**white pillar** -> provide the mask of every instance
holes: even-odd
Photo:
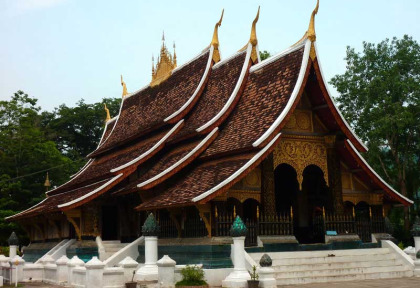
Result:
[[[260,281],[259,287],[264,288],[275,288],[277,287],[276,280],[274,277],[274,269],[271,267],[262,267],[258,268],[259,281]]]
[[[415,249],[416,255],[417,253],[420,249],[420,236],[414,236],[413,238],[414,238],[415,245]]]
[[[72,285],[73,269],[78,266],[84,266],[85,264],[81,259],[76,256],[73,256],[67,263],[67,282],[68,286],[70,286]]]
[[[158,269],[157,265],[158,249],[157,251],[158,237],[156,236],[145,236],[145,265],[140,268],[136,273],[135,279],[142,281],[151,281],[158,280]]]
[[[247,287],[247,280],[251,279],[245,265],[245,259],[244,246],[245,236],[241,236],[239,237],[233,237],[233,257],[234,271],[229,274],[226,279],[222,281],[222,287],[233,287],[231,288]]]
[[[175,287],[175,268],[176,262],[167,255],[164,255],[158,262],[157,260],[158,272],[158,283],[161,288],[171,288]]]
[[[10,245],[9,248],[9,256],[10,258],[14,258],[17,254],[17,250],[18,246],[16,245]]]
[[[133,281],[133,276],[134,276],[138,266],[138,262],[132,259],[131,257],[127,256],[127,257],[122,260],[122,261],[118,263],[118,266],[122,267],[124,270],[124,276],[125,282],[129,282]]]
[[[0,255],[0,276],[3,276],[4,279],[8,279],[9,275],[8,273],[7,275],[5,274],[10,272],[9,271],[2,268],[10,267],[9,258],[10,260],[10,258],[3,255]]]
[[[103,273],[105,265],[105,264],[101,261],[95,256],[89,261],[85,264],[86,270],[86,282],[85,286],[91,288],[101,288],[104,286],[103,283]]]
[[[12,265],[11,282],[11,283],[15,283],[17,278],[18,283],[19,282],[23,280],[23,268],[25,261],[21,257],[16,255],[17,256],[13,257],[10,261]]]
[[[69,258],[65,255],[61,256],[56,262],[57,268],[57,280],[58,284],[62,283],[67,282],[68,278],[68,273],[67,264],[69,260]]]

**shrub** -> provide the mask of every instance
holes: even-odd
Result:
[[[202,268],[197,266],[191,266],[187,265],[186,267],[181,270],[182,280],[176,283],[176,287],[183,286],[198,286],[207,285],[207,283],[205,280],[204,276],[204,272]]]

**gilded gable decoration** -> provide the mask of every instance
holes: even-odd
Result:
[[[165,44],[165,38],[163,33],[162,40],[162,48],[161,46],[160,54],[157,59],[157,63],[155,67],[153,62],[152,63],[152,80],[150,84],[153,87],[158,85],[168,79],[174,69],[176,68],[177,64],[175,49],[175,43],[174,46],[174,56],[171,55],[167,48]],[[154,59],[152,57],[152,62]]]
[[[323,172],[325,181],[328,185],[328,182],[327,149],[323,137],[309,136],[294,136],[293,138],[284,136],[283,140],[278,144],[273,153],[273,170],[280,164],[287,164],[293,167],[297,173],[297,178],[301,190],[303,181],[303,170],[310,165],[317,165]]]
[[[316,6],[311,15],[311,16],[308,28],[303,37],[296,43],[293,46],[300,44],[307,39],[309,39],[312,43],[310,53],[310,57],[313,61],[316,57],[316,55],[315,48],[313,42],[317,41],[316,40],[315,21],[315,17],[318,12],[319,8],[319,0],[317,0],[317,2]]]
[[[107,104],[104,104],[104,108],[106,113],[106,120],[104,121],[109,122],[107,121],[111,120],[110,112],[106,105]]]
[[[126,83],[124,82],[123,77],[121,74],[121,84],[123,88],[122,95],[122,97],[124,97],[129,94],[127,91]]]

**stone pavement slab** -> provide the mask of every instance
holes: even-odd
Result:
[[[326,288],[324,287],[333,288],[392,288],[420,288],[420,278],[413,277],[411,278],[405,278],[387,279],[365,280],[358,281],[338,282],[318,283],[299,285],[295,285],[277,286],[280,288]]]

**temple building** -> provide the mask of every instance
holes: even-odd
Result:
[[[318,4],[311,16],[308,29],[300,40],[284,51],[261,61],[256,30],[259,12],[252,24],[250,38],[243,48],[226,58],[221,57],[218,35],[223,16],[216,23],[210,45],[188,62],[178,66],[175,52],[171,53],[163,41],[159,56],[153,64],[151,83],[131,94],[121,76],[123,96],[119,114],[112,118],[108,111],[104,131],[97,148],[89,154],[87,164],[65,184],[46,192],[46,199],[34,206],[7,219],[22,224],[33,243],[72,238],[84,241],[94,240],[98,235],[104,240],[117,240],[127,244],[141,236],[141,227],[148,213],[153,212],[161,228],[160,238],[180,239],[185,243],[202,243],[204,239],[214,239],[229,235],[229,229],[235,216],[239,215],[248,226],[247,247],[258,246],[260,239],[293,236],[298,244],[324,243],[326,232],[357,235],[364,242],[371,242],[373,233],[386,232],[384,219],[393,205],[410,206],[413,202],[394,190],[371,168],[362,155],[368,148],[355,134],[338,109],[329,92],[321,67],[315,30],[315,16],[318,10]]]

